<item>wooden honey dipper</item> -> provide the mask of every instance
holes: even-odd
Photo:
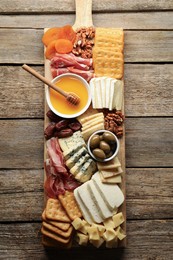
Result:
[[[25,64],[21,66],[23,67],[22,68],[28,72],[30,73],[41,81],[43,82],[51,88],[53,89],[65,97],[67,101],[73,105],[75,105],[79,104],[80,100],[80,98],[74,93],[70,92],[66,92],[64,91],[60,88],[44,77],[36,71],[27,65]]]

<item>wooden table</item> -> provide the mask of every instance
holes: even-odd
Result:
[[[125,259],[148,259],[152,260],[173,259],[173,135],[173,5],[173,1],[151,0],[117,0],[113,1],[103,0],[98,1],[93,0],[93,22],[96,27],[123,27],[125,31],[125,96],[126,128],[127,224],[127,249],[100,250],[76,249],[68,251],[59,251],[45,250],[41,244],[41,215],[43,207],[43,143],[44,85],[20,68],[23,63],[29,64],[44,75],[43,46],[41,42],[44,27],[62,26],[66,24],[73,24],[75,17],[75,5],[73,0],[56,1],[37,0],[24,1],[18,0],[1,0],[0,11],[0,77],[0,216],[0,259]]]

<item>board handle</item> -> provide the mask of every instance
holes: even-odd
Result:
[[[74,24],[73,27],[75,29],[82,27],[88,27],[93,26],[92,15],[92,0],[75,0],[76,12],[76,19]]]

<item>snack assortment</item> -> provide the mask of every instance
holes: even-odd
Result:
[[[48,68],[53,78],[62,74],[73,73],[81,76],[88,82],[91,95],[91,104],[87,111],[75,118],[64,118],[57,115],[49,109],[46,110],[46,122],[44,131],[45,141],[45,158],[44,162],[45,178],[44,184],[45,198],[45,206],[42,215],[42,242],[44,246],[62,248],[69,248],[75,246],[88,246],[114,248],[125,244],[126,234],[125,191],[125,174],[124,155],[122,155],[122,140],[123,136],[124,112],[123,56],[124,38],[124,34],[122,29],[109,28],[96,28],[92,27],[84,28],[78,28],[76,31],[69,25],[61,27],[51,28],[45,31],[42,40],[45,47],[45,59],[50,62]],[[98,130],[104,131],[97,135]],[[111,157],[109,161],[103,161],[108,158]],[[112,156],[117,149],[118,153]],[[88,140],[90,140],[90,146],[88,146]],[[90,156],[92,151],[94,156]]]

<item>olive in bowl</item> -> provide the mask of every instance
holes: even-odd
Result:
[[[105,162],[110,160],[116,156],[119,150],[119,141],[117,137],[111,132],[107,130],[101,130],[94,132],[90,137],[87,144],[88,151],[91,156],[96,160],[101,162]]]

